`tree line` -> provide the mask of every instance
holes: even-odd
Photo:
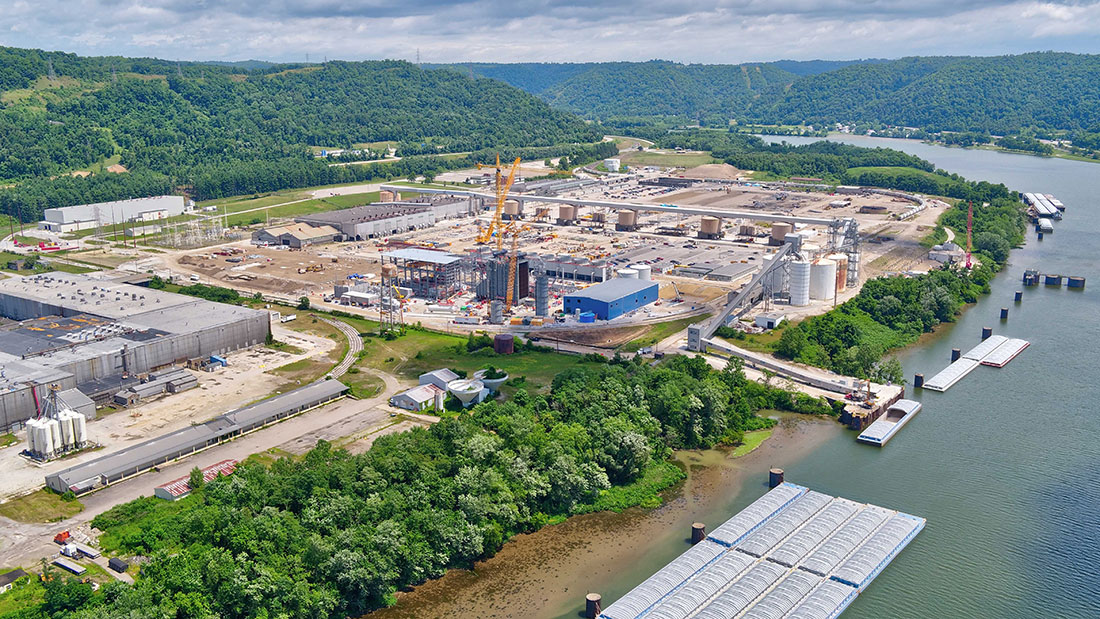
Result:
[[[580,363],[558,375],[547,393],[518,390],[510,400],[480,403],[469,412],[434,425],[378,438],[368,452],[352,455],[323,441],[300,459],[282,458],[269,465],[245,461],[230,475],[205,484],[188,497],[172,504],[149,496],[114,508],[92,521],[106,533],[100,542],[125,554],[148,557],[134,586],[112,581],[93,595],[90,586],[62,577],[47,583],[47,601],[9,616],[21,619],[80,619],[130,617],[244,618],[273,617],[348,617],[393,604],[395,592],[495,554],[513,534],[532,531],[567,515],[655,501],[657,491],[683,477],[667,460],[673,449],[738,443],[746,431],[775,424],[756,412],[775,408],[832,414],[832,408],[821,400],[782,391],[746,379],[737,363],[716,371],[704,359],[676,356],[654,367],[642,360]]]

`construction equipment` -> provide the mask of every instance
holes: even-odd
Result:
[[[495,181],[496,185],[496,205],[493,217],[488,227],[484,229],[479,228],[479,232],[477,240],[478,244],[486,244],[491,241],[495,232],[497,249],[503,249],[504,224],[502,219],[503,207],[509,191],[515,180],[516,174],[521,160],[517,156],[506,179],[503,178],[499,154],[496,161]]]
[[[518,260],[518,245],[519,237],[523,232],[531,230],[531,227],[526,225],[517,226],[513,223],[508,226],[504,233],[512,235],[512,247],[509,257],[508,278],[507,283],[505,307],[506,311],[510,311],[514,302],[514,289],[516,281]]]

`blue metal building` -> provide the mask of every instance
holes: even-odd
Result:
[[[594,285],[572,294],[566,295],[563,300],[563,308],[566,313],[572,313],[576,311],[594,313],[598,319],[609,320],[642,307],[658,300],[659,284],[650,280],[616,278]]]

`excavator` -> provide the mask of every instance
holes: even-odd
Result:
[[[504,226],[502,218],[503,207],[510,189],[515,180],[516,175],[521,159],[517,156],[506,178],[503,177],[499,155],[497,155],[495,179],[496,185],[496,204],[494,215],[487,228],[482,229],[479,222],[478,244],[487,244],[492,240],[495,233],[497,249],[503,249]]]

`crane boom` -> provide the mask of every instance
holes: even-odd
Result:
[[[503,248],[503,236],[504,230],[502,218],[503,207],[510,189],[515,180],[516,175],[521,159],[517,156],[505,180],[500,166],[500,159],[498,154],[496,165],[496,205],[493,217],[488,227],[480,231],[477,240],[478,244],[486,244],[492,240],[494,233],[496,233],[498,250]]]

